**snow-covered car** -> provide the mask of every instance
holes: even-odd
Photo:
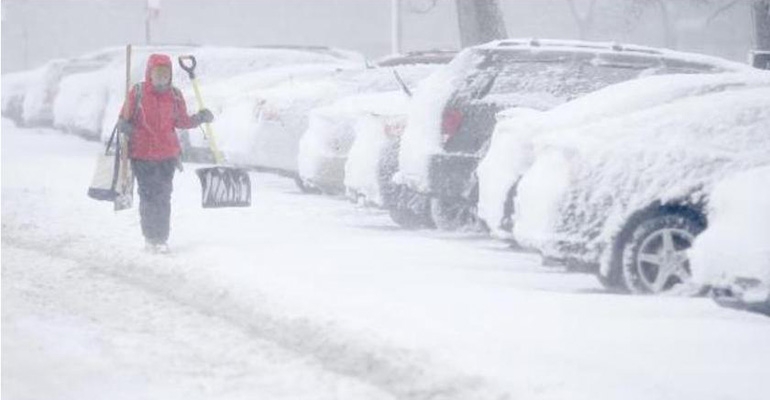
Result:
[[[298,172],[304,186],[309,190],[314,188],[326,193],[337,193],[344,190],[348,167],[347,163],[350,153],[358,141],[361,125],[360,121],[405,113],[408,96],[401,91],[392,91],[377,93],[369,93],[345,97],[328,106],[315,108],[309,114],[308,128],[299,143]]]
[[[689,252],[694,283],[711,288],[716,300],[722,304],[758,310],[770,315],[770,222],[770,165],[736,173],[715,185],[709,196],[708,212],[709,222],[707,229],[697,237]]]
[[[125,95],[125,47],[115,47],[100,51],[108,60],[105,64],[93,70],[81,71],[63,76],[55,84],[51,123],[53,127],[91,139],[108,138],[116,121],[120,106]],[[135,83],[144,79],[146,61],[151,53],[160,52],[172,55],[183,54],[192,51],[193,47],[187,46],[132,46],[131,82]]]
[[[125,48],[113,47],[69,59],[55,59],[36,69],[3,75],[2,106],[2,114],[21,125],[40,126],[54,126],[67,129],[61,120],[65,116],[70,120],[81,121],[90,128],[90,132],[98,131],[98,124],[92,120],[101,115],[107,98],[105,87],[114,80],[115,92],[124,90]],[[155,46],[151,48],[160,51],[169,51],[190,47],[170,46]],[[143,80],[143,66],[142,69],[134,68],[133,76]],[[143,46],[136,46],[136,53],[140,55],[149,51]],[[78,132],[82,130],[70,129]]]
[[[408,220],[411,225],[435,223],[441,229],[453,229],[474,222],[477,188],[474,171],[487,149],[499,110],[524,107],[539,110],[547,110],[565,102],[612,84],[649,75],[741,71],[751,67],[717,58],[645,47],[573,41],[537,40],[504,40],[466,49],[445,68],[427,79],[415,92],[406,129],[403,135],[399,156],[399,170],[394,179],[400,188],[395,206],[390,209],[391,215],[398,224]]]
[[[236,164],[273,172],[294,178],[300,188],[307,189],[298,177],[298,156],[300,139],[308,128],[310,111],[318,107],[323,107],[341,98],[357,94],[393,91],[402,89],[394,74],[394,68],[373,67],[337,70],[320,78],[292,80],[261,91],[225,107],[214,124],[217,131],[224,132],[220,136],[225,154]],[[407,86],[412,86],[435,70],[435,65],[415,64],[397,67],[398,74]]]
[[[268,47],[242,47],[136,46],[133,51],[132,62],[132,82],[138,82],[144,79],[144,71],[147,57],[153,52],[162,52],[175,58],[183,54],[193,54],[199,61],[196,73],[200,79],[206,82],[218,82],[226,80],[228,84],[225,90],[210,90],[215,95],[223,92],[231,96],[235,93],[234,87],[244,91],[267,86],[286,79],[314,71],[313,67],[331,69],[335,66],[346,63],[362,64],[364,58],[356,53],[341,50],[319,47],[272,46]],[[120,57],[98,71],[70,75],[61,81],[54,106],[54,127],[92,137],[109,134],[125,94],[125,62],[122,52]],[[183,91],[191,108],[195,107],[195,99],[189,79],[181,69],[176,69],[173,83]],[[206,96],[212,105],[217,105],[219,98]]]
[[[205,106],[213,111],[219,121],[221,115],[228,107],[233,106],[237,109],[244,102],[257,96],[261,91],[271,87],[300,80],[316,79],[347,69],[358,69],[365,65],[365,58],[357,52],[334,48],[318,46],[259,46],[244,48],[202,47],[192,51],[198,61],[196,72]],[[185,159],[193,161],[213,161],[213,157],[203,134],[182,132],[181,137]],[[217,139],[223,142],[222,149],[236,152],[242,149],[243,138],[237,136],[242,129],[216,129]],[[187,101],[188,107],[194,110],[198,107],[196,97],[185,72],[177,71],[175,84],[181,89]],[[239,121],[227,121],[223,127],[228,127]]]
[[[494,236],[504,239],[511,239],[514,198],[518,181],[533,163],[533,138],[540,135],[609,118],[616,118],[691,96],[721,91],[737,87],[766,84],[770,84],[770,75],[758,70],[745,73],[699,74],[653,76],[619,83],[589,94],[544,112],[525,108],[512,109],[498,113],[498,120],[487,153],[477,168],[479,187],[478,216],[487,225]]]
[[[10,119],[21,126],[25,94],[34,81],[42,80],[43,71],[42,67],[34,70],[24,71],[5,74],[2,75],[2,91],[0,91],[2,102],[2,116]]]
[[[513,225],[514,239],[523,246],[533,248],[550,258],[563,260],[571,267],[597,271],[601,281],[607,287],[643,293],[662,292],[690,279],[691,271],[686,251],[695,237],[707,227],[709,195],[715,183],[737,172],[770,163],[770,85],[766,84],[736,85],[717,92],[697,94],[618,117],[611,117],[534,137],[534,162],[518,183],[515,197]]]
[[[356,128],[359,118],[370,119],[379,117],[384,124],[393,119],[397,113],[406,114],[406,101],[411,94],[411,87],[405,86],[402,91],[357,95],[341,99],[333,104],[312,110],[309,116],[308,129],[301,138],[298,160],[299,176],[306,188],[315,188],[328,192],[341,192],[345,187],[344,182],[347,170],[356,165],[346,166],[347,154],[357,139]],[[378,60],[377,67],[394,67],[415,64],[439,67],[449,62],[456,52],[452,51],[423,51],[391,56]],[[378,157],[368,160],[373,163],[378,163]],[[371,140],[372,136],[368,135],[362,140]]]
[[[54,119],[54,102],[59,92],[59,85],[62,80],[73,74],[84,73],[101,69],[117,58],[123,53],[117,48],[111,48],[69,59],[58,59],[52,60],[33,70],[17,72],[3,75],[2,92],[2,112],[3,116],[13,119],[17,124],[31,126],[52,126]]]

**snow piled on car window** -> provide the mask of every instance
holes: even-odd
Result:
[[[567,252],[585,262],[601,262],[605,269],[608,265],[608,252],[603,252],[633,214],[655,203],[700,203],[715,183],[731,173],[770,162],[770,88],[757,88],[730,91],[691,98],[625,116],[607,119],[567,131],[535,138],[536,156],[547,151],[560,151],[569,164],[569,190],[559,201],[551,232],[545,235],[540,231],[535,234],[525,230],[526,224],[514,227],[515,238],[525,243],[532,241],[543,253],[558,256]],[[528,210],[538,210],[540,194],[525,192],[540,189],[520,185],[516,205],[515,222],[528,217]],[[548,236],[548,242],[532,240],[534,236]]]
[[[698,282],[717,286],[730,285],[737,278],[759,280],[766,288],[770,288],[770,165],[735,174],[716,184],[710,195],[709,208],[709,227],[697,237],[690,251],[693,279]]]

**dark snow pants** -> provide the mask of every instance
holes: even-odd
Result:
[[[173,181],[176,165],[176,158],[158,161],[152,161],[132,159],[132,169],[137,179],[140,202],[139,207],[142,231],[147,241],[153,244],[166,244],[170,231],[171,194],[173,189]]]

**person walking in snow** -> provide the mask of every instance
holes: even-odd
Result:
[[[188,115],[185,101],[180,91],[172,85],[172,63],[169,56],[162,54],[152,54],[148,59],[144,81],[132,86],[118,122],[118,129],[129,137],[129,154],[133,172],[137,179],[140,202],[139,207],[142,232],[146,242],[146,249],[153,252],[168,252],[167,242],[170,231],[171,194],[173,189],[173,177],[177,168],[181,171],[181,148],[175,129],[190,129],[213,120],[213,114],[206,108],[192,115]]]

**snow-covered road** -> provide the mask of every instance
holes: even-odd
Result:
[[[256,395],[261,398],[290,399],[306,398],[329,399],[387,399],[391,397],[370,386],[324,369],[311,359],[284,349],[272,342],[251,334],[241,326],[202,309],[175,300],[149,286],[100,270],[97,266],[18,247],[6,242],[3,247],[3,337],[3,399],[252,399]]]
[[[299,194],[290,180],[254,173],[254,205],[249,209],[201,210],[196,176],[190,170],[175,178],[170,255],[144,254],[136,209],[115,214],[109,205],[85,197],[99,145],[45,130],[20,129],[4,118],[2,130],[2,395],[4,399],[98,398],[181,399],[297,398],[302,399],[506,399],[764,399],[770,391],[770,318],[721,308],[707,299],[623,296],[604,293],[594,277],[541,266],[537,255],[511,252],[502,244],[477,236],[398,230],[383,212],[357,207],[340,199]]]

